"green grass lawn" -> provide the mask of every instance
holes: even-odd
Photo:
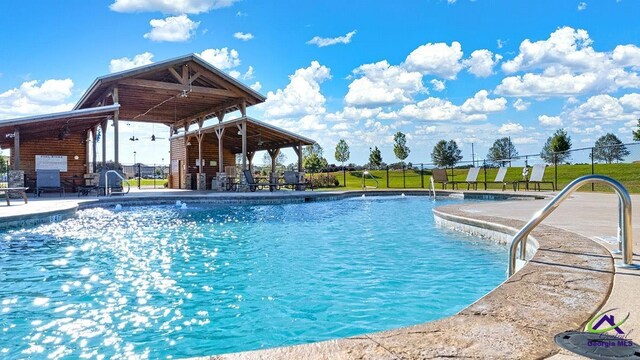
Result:
[[[167,182],[167,179],[140,179],[140,186],[148,188],[153,188],[154,184],[154,180],[156,188],[163,188]],[[127,180],[132,188],[137,187],[139,186],[138,184],[138,180],[137,178],[135,179],[131,179]]]
[[[402,170],[389,170],[387,184],[387,170],[371,170],[370,172],[378,182],[378,188],[383,189],[422,188],[422,180],[426,189],[429,185],[430,171],[426,169],[422,178],[419,170],[405,170],[404,175]],[[595,164],[594,173],[609,176],[619,181],[632,193],[640,193],[640,163],[627,163],[623,164]],[[561,189],[576,178],[584,175],[591,174],[591,164],[577,165],[559,165],[557,169],[557,178],[558,188]],[[362,171],[357,171],[350,172],[346,171],[346,187],[344,187],[343,172],[333,173],[340,182],[339,188],[326,188],[330,189],[362,189]],[[516,181],[521,179],[522,167],[512,167],[507,170],[506,181]],[[466,178],[468,169],[454,169],[453,180],[463,182]],[[548,166],[545,172],[544,181],[554,181],[555,175],[554,166]],[[486,173],[486,181],[494,181],[498,168],[487,168]],[[607,186],[595,185],[595,191],[611,191]],[[366,186],[376,186],[375,181],[369,177],[366,177]],[[497,190],[501,189],[501,185],[489,183],[488,188]],[[485,174],[482,169],[478,177],[478,181],[484,181]],[[591,185],[586,185],[579,191],[591,191]],[[550,185],[546,184],[541,188],[550,189]],[[461,183],[460,189],[467,189]],[[441,188],[441,184],[436,184],[437,189]],[[483,185],[479,184],[479,189],[484,189]]]

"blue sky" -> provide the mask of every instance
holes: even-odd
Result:
[[[391,137],[397,131],[408,133],[409,162],[429,162],[432,147],[439,139],[456,139],[467,161],[471,156],[471,142],[481,158],[496,138],[510,135],[520,154],[537,153],[548,136],[558,128],[566,127],[576,147],[591,146],[598,137],[612,131],[627,143],[640,115],[640,28],[637,24],[640,2],[631,0],[569,1],[427,0],[393,3],[378,1],[351,1],[123,0],[95,1],[73,0],[53,2],[43,0],[19,3],[0,2],[0,30],[3,50],[0,54],[0,119],[70,109],[97,75],[195,52],[267,96],[267,103],[249,110],[252,116],[316,139],[325,149],[325,155],[331,163],[336,142],[343,137],[351,146],[352,162],[366,163],[370,146],[380,146],[384,162],[394,162]],[[133,162],[133,151],[137,151],[139,161],[153,163],[167,157],[168,143],[134,142],[122,141],[121,162]],[[133,124],[124,127],[125,139],[132,134],[141,137],[153,132],[166,134],[166,130]]]

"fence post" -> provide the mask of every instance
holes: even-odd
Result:
[[[554,151],[554,186],[556,190],[558,190],[557,173],[558,162],[557,159],[557,155]]]
[[[423,163],[421,163],[421,173],[420,171],[421,177],[421,188],[425,189],[424,188],[424,170]]]
[[[346,169],[343,164],[343,186],[345,187],[347,186],[346,181]]]
[[[487,181],[486,164],[486,160],[487,159],[483,160],[483,164],[484,180],[484,189],[487,190]]]
[[[405,171],[405,167],[403,163],[402,167],[403,175],[403,188],[406,188],[406,182]]]
[[[155,190],[156,188],[156,166],[154,163],[153,170],[153,184]]]
[[[389,166],[387,166],[386,169],[386,184],[387,188],[390,188],[389,181]]]
[[[141,188],[141,163],[138,163],[138,187],[140,191]]]
[[[592,174],[596,173],[594,171],[594,149],[592,146],[591,151],[591,174]],[[595,184],[593,183],[591,183],[591,190],[592,192],[595,191]]]

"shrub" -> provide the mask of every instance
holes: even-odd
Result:
[[[334,174],[320,173],[316,174],[315,173],[311,179],[311,181],[314,187],[329,187],[338,186],[339,182]]]

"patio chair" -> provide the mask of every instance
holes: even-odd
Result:
[[[517,187],[519,190],[519,183],[526,183],[526,189],[529,190],[529,184],[534,184],[534,190],[541,191],[541,184],[552,184],[552,190],[555,191],[555,183],[551,181],[543,181],[543,179],[546,167],[546,164],[537,164],[532,167],[531,175],[528,180],[517,181]]]
[[[455,183],[451,181],[449,181],[448,176],[446,172],[446,169],[433,169],[432,172],[432,176],[434,183],[441,183],[443,189],[446,189],[446,185],[450,183],[452,184],[452,189],[454,185],[455,187]]]
[[[507,167],[500,167],[497,173],[494,181],[489,181],[485,182],[485,190],[487,186],[487,184],[501,184],[502,186],[502,191],[506,191],[506,186],[507,184],[511,184],[513,186],[514,192],[516,187],[516,182],[506,181],[504,179],[506,175],[507,171]]]
[[[473,186],[475,191],[476,189],[477,191],[477,186],[478,184],[477,179],[479,172],[480,168],[478,167],[472,167],[471,169],[470,167],[466,178],[464,182],[465,183],[467,184],[467,190],[469,190],[471,186]],[[457,187],[459,183],[463,183],[461,182],[452,182],[453,186]]]
[[[258,189],[262,189],[268,186],[270,191],[272,192],[277,189],[279,184],[278,183],[266,182],[256,182],[251,171],[249,170],[242,170],[248,185],[251,192],[255,192]]]
[[[284,182],[283,186],[295,190],[299,190],[303,191],[307,188],[305,187],[309,187],[313,190],[311,183],[304,179],[304,181],[300,181],[301,176],[300,175],[304,176],[304,173],[300,173],[295,171],[284,171]]]
[[[12,194],[19,195],[23,198],[25,204],[27,204],[28,200],[26,192],[28,189],[28,187],[14,187],[10,188],[0,188],[0,193],[4,193],[5,198],[6,200],[7,206],[10,206],[10,199]]]
[[[60,171],[58,170],[36,170],[36,188],[35,193],[39,197],[42,191],[56,191],[60,193],[60,198],[64,193],[64,187],[61,186]]]

